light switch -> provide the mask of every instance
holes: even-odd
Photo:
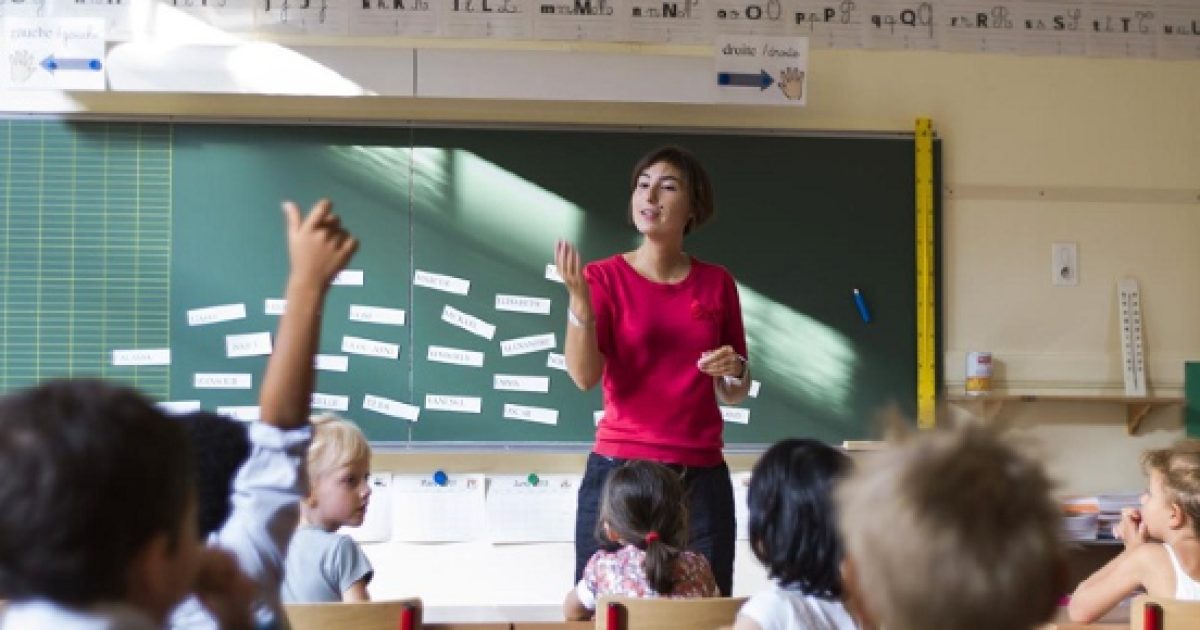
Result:
[[[1071,242],[1067,243],[1052,243],[1052,285],[1057,286],[1078,286],[1078,272],[1077,243]]]

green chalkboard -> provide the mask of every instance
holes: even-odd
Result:
[[[753,446],[800,434],[832,441],[872,437],[874,412],[892,402],[910,416],[915,413],[914,153],[911,138],[492,128],[473,129],[145,124],[135,126],[146,137],[165,138],[169,168],[137,171],[138,182],[164,186],[170,197],[170,257],[155,268],[169,273],[169,299],[141,306],[146,314],[169,315],[169,387],[155,394],[177,400],[198,400],[207,408],[254,405],[265,357],[227,358],[226,335],[273,331],[278,317],[266,313],[264,300],[281,297],[286,268],[279,200],[287,198],[305,205],[326,195],[363,244],[349,268],[362,272],[363,284],[333,287],[323,323],[321,353],[348,356],[348,371],[319,371],[317,391],[346,401],[348,415],[379,443],[588,443],[593,436],[599,391],[579,392],[563,371],[549,367],[547,351],[504,357],[500,344],[509,339],[553,333],[560,353],[565,322],[565,290],[544,276],[557,238],[576,241],[588,260],[633,248],[637,239],[626,218],[630,169],[639,156],[661,143],[681,144],[698,155],[713,176],[719,214],[687,241],[689,253],[727,267],[738,280],[758,396],[747,400],[748,424],[726,423],[726,442]],[[415,423],[364,409],[367,395],[425,407],[434,396],[478,398],[478,414],[424,409]],[[8,122],[11,138],[53,133],[82,140],[105,133],[95,123]],[[190,327],[188,310],[227,304],[245,305],[245,318]],[[197,389],[195,373],[250,373],[254,387],[246,390]],[[398,345],[398,359],[364,356],[341,351],[346,336]],[[497,391],[492,380],[498,374],[549,378],[547,393]],[[351,305],[403,309],[404,326],[349,320]],[[497,310],[496,294],[549,299],[550,314]],[[503,418],[505,403],[558,411],[555,425]],[[479,353],[484,365],[466,366],[428,360],[430,345]],[[418,272],[470,281],[465,295],[413,284]],[[495,327],[493,331],[469,331],[444,320],[447,307]],[[850,296],[856,286],[867,296],[873,320],[863,323]],[[14,304],[15,266],[5,264],[5,305]],[[5,217],[24,216],[29,210],[8,204]]]

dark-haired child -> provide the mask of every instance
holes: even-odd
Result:
[[[641,597],[695,598],[720,596],[711,568],[703,556],[687,550],[687,517],[680,473],[656,462],[634,460],[611,471],[604,488],[596,534],[601,546],[586,565],[581,581],[567,595],[564,605],[564,614],[568,620],[582,620],[592,617],[598,598],[607,595]]]
[[[772,586],[748,599],[739,613],[734,630],[855,630],[858,626],[844,604],[841,571],[842,549],[833,508],[832,487],[836,480],[849,472],[850,460],[844,453],[815,440],[789,439],[775,444],[762,456],[753,469],[748,498],[748,530],[751,546],[756,556],[767,568]]]
[[[59,380],[6,396],[0,403],[0,561],[0,589],[11,601],[0,620],[3,630],[148,630],[162,626],[169,612],[192,588],[206,558],[195,532],[195,506],[188,444],[182,431],[137,391],[96,380]]]

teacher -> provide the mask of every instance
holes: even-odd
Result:
[[[689,153],[677,147],[662,147],[643,157],[632,170],[629,220],[643,238],[636,249],[582,266],[577,248],[569,242],[558,241],[554,260],[570,295],[565,350],[568,373],[579,388],[586,391],[603,381],[604,410],[579,492],[575,536],[575,582],[598,547],[595,533],[602,489],[609,472],[631,458],[665,463],[679,474],[687,493],[690,549],[707,557],[723,597],[731,595],[735,536],[734,503],[730,475],[722,454],[723,420],[717,403],[734,404],[745,399],[750,385],[744,329],[735,280],[725,268],[699,260],[683,251],[685,236],[714,217],[713,189],[703,166]]]

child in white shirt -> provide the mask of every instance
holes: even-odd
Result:
[[[767,567],[772,586],[750,597],[739,613],[734,630],[857,630],[858,625],[844,604],[841,571],[842,547],[833,508],[832,491],[835,481],[849,472],[851,462],[845,454],[821,442],[805,439],[788,439],[775,444],[762,456],[753,469],[748,496],[749,538],[754,555]]]

